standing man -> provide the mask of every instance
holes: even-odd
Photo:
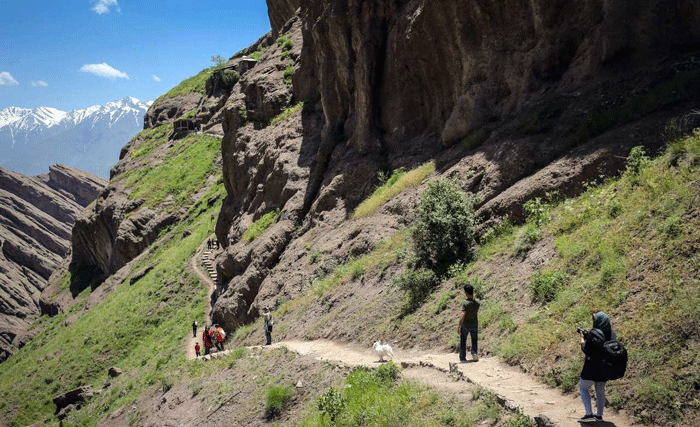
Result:
[[[197,329],[197,323],[196,318],[193,322],[192,327],[193,333],[193,337],[196,337]]]
[[[266,343],[265,345],[270,345],[271,343],[271,335],[273,323],[272,315],[268,307],[264,307],[264,325],[265,329]]]
[[[461,309],[461,314],[458,331],[460,335],[460,339],[459,354],[460,362],[467,362],[466,355],[466,347],[467,335],[471,335],[471,356],[473,361],[478,361],[478,318],[477,316],[480,303],[473,298],[473,285],[464,285],[464,290],[467,298],[463,303]]]

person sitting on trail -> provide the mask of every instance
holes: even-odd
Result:
[[[201,348],[198,342],[196,342],[195,347],[196,357],[200,357],[201,355],[200,348],[201,350]]]
[[[459,356],[460,362],[466,362],[466,346],[467,336],[471,335],[471,356],[473,361],[478,361],[478,316],[479,302],[475,300],[473,295],[474,290],[472,285],[464,285],[464,291],[467,298],[462,305],[462,311],[459,323],[458,331],[460,335]]]
[[[226,335],[224,331],[220,326],[216,325],[215,324],[216,330],[216,335],[215,333],[216,341],[216,346],[218,350],[223,351],[224,349],[224,343]]]
[[[264,345],[270,345],[271,343],[271,335],[273,323],[272,315],[268,307],[264,307],[264,324],[266,340],[266,344]]]
[[[193,337],[196,337],[197,327],[197,322],[195,318],[192,325]]]
[[[204,354],[205,355],[209,354],[211,352],[211,348],[213,345],[211,338],[210,332],[208,326],[205,326],[202,336],[202,338],[204,345],[205,349]]]
[[[581,371],[579,389],[581,397],[586,413],[579,421],[582,422],[591,422],[602,421],[603,412],[605,403],[605,387],[607,379],[601,369],[601,362],[603,347],[602,342],[590,331],[580,330],[580,346],[586,357]],[[616,339],[616,333],[612,329],[611,323],[608,315],[603,312],[591,311],[593,321],[592,329],[596,329],[602,333],[607,341]],[[595,388],[597,413],[593,414],[591,402],[590,389],[592,385]]]

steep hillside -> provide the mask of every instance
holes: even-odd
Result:
[[[26,176],[0,168],[0,361],[4,361],[19,346],[23,345],[31,336],[24,333],[40,313],[40,293],[47,286],[50,275],[58,267],[69,250],[71,229],[80,211],[96,198],[107,182],[89,173],[61,165],[54,165],[49,168],[49,173],[35,177]]]
[[[691,133],[696,119],[690,114],[700,96],[697,21],[692,2],[650,1],[489,3],[475,1],[459,6],[443,1],[268,1],[273,31],[220,67],[204,70],[157,99],[145,117],[145,129],[124,147],[106,190],[81,216],[73,230],[71,263],[43,294],[54,316],[37,322],[38,337],[0,367],[1,409],[13,425],[56,422],[50,397],[87,383],[105,392],[58,414],[72,424],[94,425],[192,423],[191,414],[172,412],[184,401],[203,417],[231,398],[241,424],[263,424],[262,389],[274,384],[289,386],[291,377],[270,365],[273,374],[247,379],[235,360],[218,375],[244,382],[254,397],[253,406],[240,405],[232,388],[210,389],[204,398],[194,398],[218,378],[210,366],[184,360],[182,346],[193,318],[202,319],[207,291],[188,267],[213,230],[224,247],[215,260],[220,286],[214,294],[212,320],[226,326],[234,346],[258,343],[261,307],[274,309],[276,338],[328,338],[366,346],[379,339],[400,348],[454,348],[461,285],[473,282],[484,302],[482,317],[483,350],[519,366],[552,385],[571,392],[581,363],[574,332],[593,307],[610,313],[632,356],[628,377],[610,385],[610,407],[627,407],[644,425],[691,425],[698,421],[697,380],[697,227],[698,136]],[[412,231],[426,186],[449,179],[475,202],[475,247],[435,273],[417,256]],[[317,398],[329,383],[311,367],[318,386],[295,402],[282,425],[324,425]],[[455,425],[457,421],[434,409],[440,398],[423,398],[401,401],[433,408],[426,419],[384,418],[376,425]],[[528,420],[488,415],[490,425],[528,425]],[[373,407],[360,404],[350,426],[366,421]],[[650,163],[636,145],[655,157],[669,141],[674,141],[666,155]],[[125,372],[115,380],[105,379],[110,365]],[[464,415],[459,423],[475,426],[483,417]]]
[[[692,57],[698,39],[694,15],[682,13],[693,3],[654,1],[639,3],[623,1],[583,7],[575,2],[494,5],[472,2],[464,8],[442,2],[351,2],[344,4],[318,0],[300,6],[281,0],[270,6],[273,31],[282,36],[260,56],[263,61],[243,76],[224,107],[223,171],[227,194],[215,231],[227,251],[216,260],[225,286],[214,308],[215,320],[233,329],[259,317],[261,305],[279,305],[279,297],[294,298],[308,285],[308,267],[298,264],[306,244],[338,242],[330,257],[343,261],[372,249],[382,239],[410,223],[413,201],[388,212],[380,221],[346,222],[354,209],[376,187],[378,175],[434,160],[439,174],[459,180],[464,190],[476,195],[480,235],[506,217],[522,222],[525,201],[551,193],[563,198],[580,194],[590,180],[619,173],[632,146],[642,145],[655,154],[664,146],[660,134],[672,118],[689,111],[700,96],[699,70]],[[256,83],[281,71],[277,58],[291,61],[292,105],[281,120],[271,120],[286,100],[280,80]],[[240,239],[253,223],[279,209],[279,216],[268,234],[253,241]]]

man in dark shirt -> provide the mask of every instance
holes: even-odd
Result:
[[[466,355],[466,345],[467,335],[471,335],[471,356],[473,361],[478,361],[478,318],[477,316],[480,303],[473,298],[473,285],[465,285],[464,290],[467,298],[462,305],[462,311],[458,331],[460,335],[459,357],[461,362],[467,362]]]

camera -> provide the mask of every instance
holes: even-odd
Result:
[[[589,331],[584,329],[580,327],[577,327],[577,333],[581,334],[581,332],[584,336],[584,339],[587,336]]]

